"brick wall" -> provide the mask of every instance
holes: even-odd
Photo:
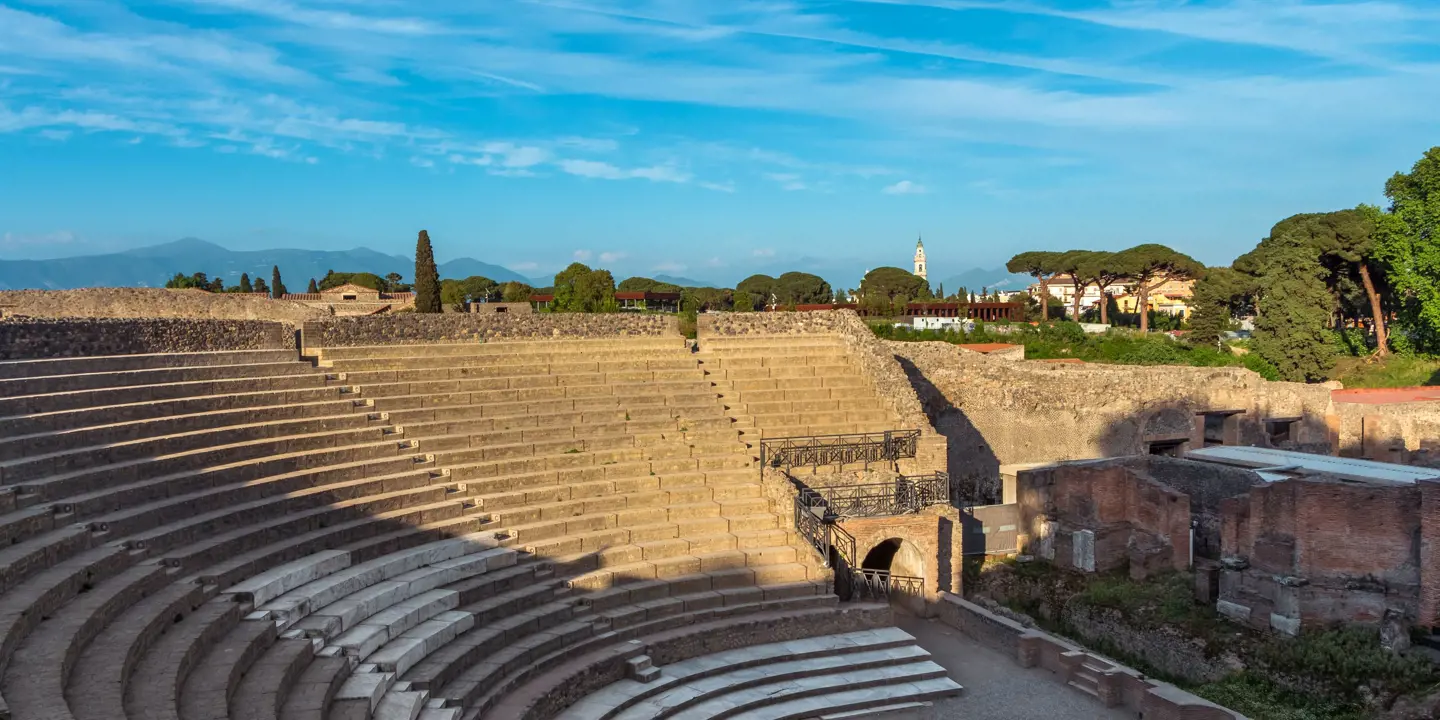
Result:
[[[0,360],[11,360],[109,355],[276,349],[294,348],[293,332],[284,323],[256,320],[217,320],[170,318],[75,318],[47,319],[27,317],[13,317],[0,320]]]
[[[1062,567],[1075,567],[1074,543],[1079,532],[1087,531],[1094,536],[1094,571],[1103,572],[1131,565],[1133,575],[1137,562],[1147,562],[1136,555],[1136,548],[1151,548],[1159,563],[1184,571],[1189,565],[1191,509],[1188,497],[1147,474],[1146,458],[1120,458],[1108,460],[1073,462],[1020,471],[1016,479],[1021,531],[1030,537],[1033,546],[1039,538],[1051,537],[1054,544],[1049,554]]]
[[[952,507],[936,506],[914,515],[871,518],[852,518],[843,521],[840,526],[856,538],[857,562],[863,562],[868,552],[891,538],[897,538],[917,548],[924,564],[923,571],[927,600],[933,601],[941,591],[959,592],[962,551],[962,532],[959,511]],[[908,574],[904,569],[894,568],[895,574]]]
[[[304,342],[307,348],[405,344],[452,343],[492,340],[527,340],[623,337],[679,337],[677,317],[670,315],[549,313],[527,314],[421,314],[405,313],[358,318],[338,318],[307,321],[304,325]]]
[[[1440,571],[1424,576],[1427,555],[1422,524],[1426,511],[1423,486],[1381,486],[1317,477],[1289,480],[1255,487],[1247,496],[1222,503],[1222,539],[1225,564],[1221,572],[1220,598],[1222,610],[1255,626],[1294,632],[1302,625],[1321,625],[1332,622],[1379,623],[1390,613],[1428,623],[1434,612],[1424,607],[1424,599],[1436,594],[1421,587],[1440,578]]]

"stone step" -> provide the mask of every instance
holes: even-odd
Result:
[[[115,405],[160,400],[266,391],[313,389],[324,387],[324,375],[313,373],[246,378],[192,381],[46,393],[0,397],[0,417],[45,413],[107,405]]]
[[[530,374],[515,376],[478,377],[462,379],[361,383],[351,378],[352,373],[346,373],[333,384],[360,387],[365,397],[384,397],[468,392],[473,393],[488,393],[484,397],[489,401],[523,400],[566,396],[566,391],[572,389],[579,393],[600,394],[590,388],[598,386],[623,386],[638,383],[675,383],[678,388],[683,384],[704,381],[704,376],[697,366],[686,370],[640,370],[605,372],[577,372],[561,374]]]
[[[195,366],[175,368],[150,368],[65,374],[23,378],[0,378],[0,397],[70,392],[137,385],[150,385],[198,381],[313,374],[319,372],[312,364],[299,361],[293,357],[285,361],[247,364]]]
[[[275,350],[232,351],[96,356],[0,361],[0,379],[35,378],[44,376],[168,368],[274,363],[296,360],[298,355],[294,349]]]
[[[683,339],[634,337],[621,339],[567,339],[555,341],[502,341],[479,343],[433,343],[409,345],[386,345],[314,348],[319,357],[325,360],[348,358],[400,356],[407,357],[517,355],[540,356],[550,354],[576,354],[594,357],[594,353],[612,350],[632,351],[651,350],[682,351],[686,348]]]
[[[443,368],[398,369],[336,372],[332,367],[326,372],[339,375],[339,381],[356,384],[450,380],[490,377],[518,377],[533,375],[609,372],[696,370],[699,362],[691,354],[680,354],[673,357],[633,360],[622,359],[596,360],[590,358],[541,363],[528,360],[519,364],[474,364]]]

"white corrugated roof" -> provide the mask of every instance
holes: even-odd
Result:
[[[1351,458],[1346,458],[1270,448],[1235,446],[1216,446],[1186,452],[1187,459],[1268,471],[1258,473],[1268,481],[1290,477],[1298,470],[1308,474],[1321,473],[1349,480],[1382,484],[1413,484],[1421,480],[1440,481],[1440,469],[1427,468]]]

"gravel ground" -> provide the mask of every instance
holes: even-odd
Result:
[[[897,625],[916,637],[919,645],[932,654],[932,660],[948,670],[952,679],[964,686],[966,692],[960,697],[941,701],[921,716],[929,720],[1033,720],[1039,718],[1050,720],[1133,720],[1137,714],[1120,709],[1106,708],[1093,698],[1066,686],[1045,670],[1021,668],[1012,658],[984,647],[938,621],[927,620],[897,613]]]

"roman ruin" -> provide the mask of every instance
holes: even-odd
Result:
[[[453,313],[332,317],[297,304],[281,321],[254,317],[243,298],[216,299],[225,308],[188,317],[69,317],[46,311],[0,318],[0,530],[9,542],[0,557],[0,718],[276,720],[727,717],[911,717],[939,703],[965,703],[964,691],[897,622],[897,612],[928,618],[1077,694],[1148,717],[1237,718],[1236,714],[963,599],[966,556],[1031,552],[1088,572],[1127,566],[1132,575],[1203,567],[1218,604],[1247,607],[1244,622],[1281,629],[1332,610],[1348,578],[1371,571],[1400,599],[1344,616],[1361,622],[1399,615],[1421,626],[1435,616],[1428,549],[1405,544],[1426,536],[1430,486],[1358,488],[1316,475],[1270,482],[1254,471],[1182,459],[1190,449],[1250,445],[1335,454],[1350,431],[1328,388],[1264,382],[1242,370],[1069,367],[878,339],[852,311],[701,314],[695,340],[681,336],[674,316],[649,314]],[[1377,554],[1329,552],[1314,523],[1270,517],[1323,518],[1327,534],[1374,526]],[[1263,574],[1309,579],[1290,606],[1259,585]],[[1388,575],[1385,568],[1418,551],[1419,566]],[[1001,466],[1027,465],[1003,483]]]

